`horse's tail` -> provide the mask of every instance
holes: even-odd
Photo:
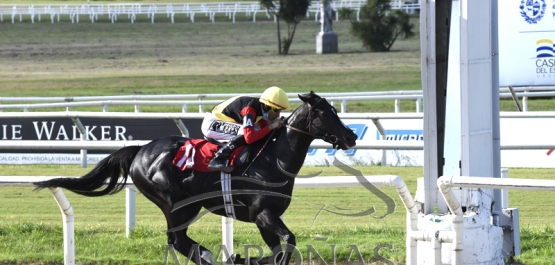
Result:
[[[93,197],[117,193],[124,187],[129,173],[132,161],[143,146],[128,146],[118,150],[102,160],[95,166],[95,168],[85,175],[79,178],[58,178],[32,183],[38,187],[36,189],[59,187],[64,188],[81,195]],[[106,184],[108,185],[103,189],[95,191]]]

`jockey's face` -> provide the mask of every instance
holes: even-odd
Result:
[[[281,112],[281,111],[282,110],[278,109],[271,108],[269,112],[268,113],[268,119],[272,121],[279,117]]]

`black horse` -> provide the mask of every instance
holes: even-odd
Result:
[[[283,265],[288,264],[296,243],[295,237],[280,218],[290,204],[295,177],[302,166],[311,142],[318,137],[330,143],[336,148],[345,150],[355,146],[357,136],[339,118],[335,108],[317,94],[311,92],[298,96],[304,103],[299,107],[286,119],[285,126],[251,146],[251,162],[237,167],[231,174],[231,189],[223,192],[220,172],[203,172],[191,170],[182,171],[171,164],[180,146],[187,139],[179,136],[170,136],[157,139],[143,146],[130,146],[119,149],[98,163],[92,171],[79,178],[60,178],[34,183],[38,188],[61,187],[85,196],[99,196],[116,193],[121,190],[128,175],[131,177],[137,189],[161,209],[167,220],[168,243],[196,264],[214,264],[213,256],[211,252],[187,236],[188,225],[193,222],[203,207],[218,215],[227,216],[232,211],[235,219],[256,224],[264,241],[272,251],[272,255],[257,262],[262,263],[278,262]],[[239,258],[231,261],[237,264],[246,262]],[[281,240],[286,244],[282,250]]]

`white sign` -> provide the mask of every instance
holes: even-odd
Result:
[[[499,62],[500,86],[555,86],[555,0],[504,0],[499,2]]]
[[[81,164],[81,155],[79,154],[46,153],[0,153],[0,164]],[[87,164],[96,164],[109,154],[87,154]]]
[[[350,119],[344,121],[347,126],[353,130],[358,137],[356,143],[375,144],[381,144],[385,141],[390,142],[397,142],[418,141],[423,142],[423,122],[419,119],[411,119],[379,120],[385,130],[385,140],[380,134],[378,130],[372,121],[363,119]],[[378,165],[382,164],[384,152],[380,150],[351,149],[346,151],[331,149],[310,149],[305,160],[305,165],[330,165],[335,158],[348,165]],[[424,159],[422,150],[388,150],[385,152],[386,160],[386,164],[392,166],[422,166]]]

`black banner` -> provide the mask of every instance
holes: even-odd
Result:
[[[108,119],[96,118],[80,118],[81,122],[87,131],[89,141],[142,140],[151,140],[170,135],[183,135],[173,120],[169,119],[118,119],[112,118]],[[81,139],[80,133],[76,126],[70,118],[9,118],[0,120],[0,140],[30,140],[53,141],[72,141]],[[194,119],[186,120],[182,120],[189,132],[191,138],[199,138],[203,137],[202,133],[200,129],[202,121],[201,119]],[[23,152],[19,150],[3,150],[3,152]],[[60,151],[53,150],[48,152],[56,153]],[[26,150],[27,153],[31,151]]]

